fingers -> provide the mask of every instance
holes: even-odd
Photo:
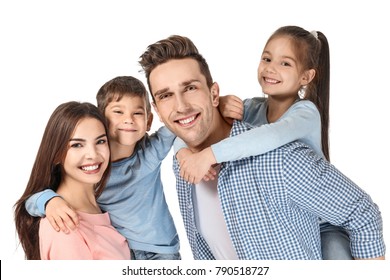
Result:
[[[213,180],[217,177],[216,176],[217,173],[214,168],[210,168],[208,172],[203,178],[204,181],[208,181]]]
[[[57,231],[61,231],[65,233],[69,233],[71,229],[72,230],[75,230],[79,223],[79,218],[77,214],[77,213],[70,209],[69,210],[69,211],[47,216],[48,219],[53,228]]]
[[[200,181],[200,179],[197,179],[196,176],[192,175],[189,173],[187,173],[182,170],[180,172],[180,176],[186,181],[192,184],[198,184]]]
[[[63,217],[63,221],[66,225],[66,226],[72,230],[75,230],[79,223],[79,218],[77,214],[74,211],[70,210],[72,211],[67,211],[65,216]]]
[[[51,225],[57,232],[61,230],[61,231],[65,233],[69,233],[69,229],[67,228],[63,222],[62,218],[59,216],[55,216],[57,217],[47,217]]]

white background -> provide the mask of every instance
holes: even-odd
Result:
[[[0,21],[1,41],[0,45],[1,137],[1,159],[0,168],[2,185],[0,257],[11,270],[18,274],[30,270],[25,263],[23,251],[18,245],[13,220],[13,206],[25,188],[46,123],[53,110],[61,103],[72,100],[95,102],[96,92],[103,83],[118,75],[132,75],[145,82],[144,75],[139,72],[138,59],[148,45],[173,34],[178,34],[190,37],[208,61],[214,80],[220,84],[221,94],[233,93],[243,98],[247,98],[262,95],[257,80],[257,67],[262,49],[267,39],[275,29],[284,25],[299,25],[308,30],[318,30],[323,32],[329,40],[331,55],[331,78],[330,133],[331,162],[362,188],[368,192],[382,210],[385,240],[389,245],[390,217],[388,188],[389,130],[388,120],[390,47],[388,36],[390,23],[385,1],[330,1],[265,1],[175,1],[169,0],[123,1],[0,1]],[[175,220],[181,241],[181,250],[183,261],[192,260],[178,207],[170,154],[164,162],[162,174],[168,203]],[[156,116],[153,126],[153,131],[162,125]],[[19,269],[23,265],[27,270]]]

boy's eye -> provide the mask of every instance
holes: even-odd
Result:
[[[284,66],[291,66],[291,64],[287,62],[282,62],[281,65]]]
[[[114,110],[113,112],[116,114],[122,114],[123,112],[119,110]]]

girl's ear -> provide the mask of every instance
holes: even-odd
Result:
[[[301,85],[304,86],[308,84],[312,81],[315,76],[316,72],[314,69],[310,69],[310,70],[305,71],[302,76],[301,81]]]

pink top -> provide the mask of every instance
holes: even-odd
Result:
[[[107,212],[102,214],[90,214],[82,212],[78,212],[80,219],[80,223],[76,230],[72,231],[72,229],[68,235],[61,231],[56,233],[47,218],[42,218],[40,222],[39,234],[40,250],[41,260],[111,260],[118,259],[130,260],[130,251],[126,240],[111,224],[109,216]]]

